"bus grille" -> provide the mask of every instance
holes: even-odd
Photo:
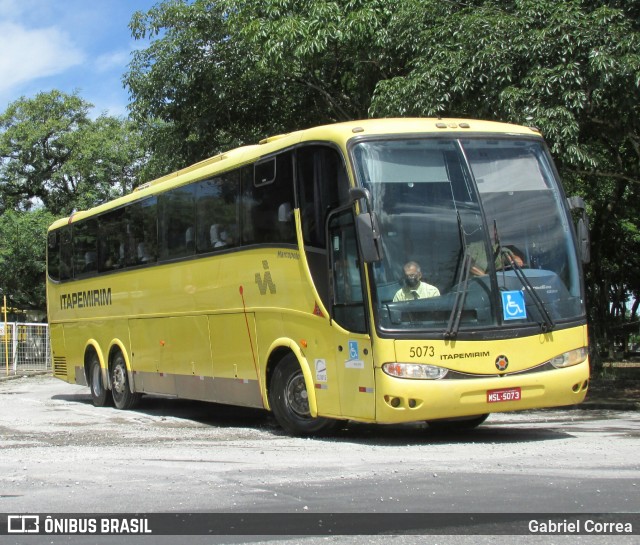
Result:
[[[67,377],[67,365],[66,358],[62,357],[53,357],[54,369],[54,376],[60,376]]]

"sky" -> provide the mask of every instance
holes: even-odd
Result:
[[[0,113],[4,112],[10,103],[22,97],[32,98],[38,93],[56,89],[70,94],[76,91],[81,98],[95,106],[90,117],[102,115],[127,116],[128,92],[123,86],[122,77],[127,70],[133,50],[145,47],[148,43],[132,39],[128,26],[134,11],[147,11],[160,0],[0,0]]]

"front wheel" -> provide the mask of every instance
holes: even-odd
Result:
[[[114,358],[111,370],[112,395],[115,407],[122,410],[128,410],[134,408],[140,400],[141,394],[137,393],[132,393],[129,385],[128,374],[123,354],[119,353]]]
[[[289,353],[278,365],[274,371],[270,382],[269,395],[269,402],[276,419],[280,425],[285,431],[294,435],[307,435],[331,432],[341,425],[341,421],[324,418],[315,418],[311,416],[309,407],[308,394],[303,374],[294,355]]]

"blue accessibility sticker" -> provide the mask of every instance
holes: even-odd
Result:
[[[509,320],[526,319],[526,309],[523,291],[506,291],[501,292],[502,300],[503,314],[504,320]]]
[[[355,360],[359,359],[359,350],[358,341],[349,340],[348,344],[349,346],[349,360]]]

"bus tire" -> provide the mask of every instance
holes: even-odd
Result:
[[[111,405],[112,399],[110,392],[104,385],[102,377],[102,372],[99,360],[97,354],[93,353],[89,363],[89,383],[91,392],[92,402],[95,407],[103,407]]]
[[[447,419],[442,419],[427,421],[429,428],[435,431],[442,432],[459,432],[473,429],[481,425],[488,418],[489,413],[486,414]]]
[[[127,410],[135,408],[141,398],[141,394],[137,393],[132,393],[129,384],[128,373],[125,361],[121,352],[117,352],[114,357],[111,369],[111,379],[112,395],[115,407],[121,410]]]
[[[287,432],[294,435],[308,435],[328,433],[338,428],[342,423],[338,420],[312,417],[310,413],[307,392],[303,374],[294,354],[288,354],[281,361],[274,370],[270,381],[269,396],[269,403],[276,419],[280,426]]]

